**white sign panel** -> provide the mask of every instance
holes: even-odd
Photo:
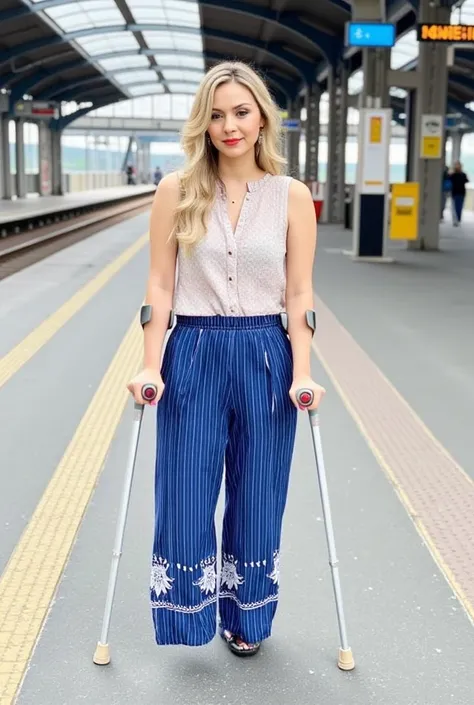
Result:
[[[390,144],[392,111],[387,109],[364,109],[360,111],[359,136],[358,181],[358,191],[362,194],[384,194],[388,192],[389,184],[389,148]]]
[[[420,158],[424,159],[440,159],[443,145],[443,125],[445,120],[444,116],[431,114],[422,114],[421,120]]]

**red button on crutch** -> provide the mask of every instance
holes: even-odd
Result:
[[[319,427],[319,415],[317,409],[310,409],[308,413],[311,426],[316,464],[325,526],[329,557],[329,563],[331,568],[336,607],[339,628],[340,646],[337,665],[342,670],[348,671],[354,669],[355,664],[351,649],[348,644],[343,606],[342,594],[339,576],[334,535],[332,523],[331,513]],[[299,389],[296,393],[297,402],[303,407],[311,406],[314,398],[313,391],[309,389]]]
[[[98,665],[106,665],[110,663],[110,653],[108,641],[108,637],[114,597],[120,559],[122,552],[123,541],[132,485],[143,414],[145,405],[135,402],[132,435],[129,448],[129,453],[117,523],[105,606],[100,640],[97,645],[93,657],[93,662]],[[155,384],[144,384],[141,389],[142,398],[151,401],[155,400],[158,391]]]

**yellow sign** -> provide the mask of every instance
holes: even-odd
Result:
[[[370,117],[370,144],[380,144],[382,141],[382,117]]]
[[[390,239],[397,240],[416,240],[418,235],[419,188],[419,182],[411,182],[407,183],[392,184],[391,207]]]
[[[429,159],[430,158],[441,158],[441,137],[422,137],[422,141],[421,158]]]
[[[437,42],[453,42],[458,43],[467,42],[465,43],[474,42],[474,25],[469,25],[457,24],[453,25],[449,24],[423,23],[418,25],[417,35],[418,41]]]

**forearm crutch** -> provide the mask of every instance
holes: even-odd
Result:
[[[338,569],[338,565],[327,484],[324,463],[321,439],[319,427],[319,415],[317,409],[310,409],[308,413],[311,426],[314,450],[324,519],[328,549],[336,606],[339,629],[340,643],[337,666],[342,670],[349,671],[355,667],[352,651],[348,644],[344,614],[341,588]],[[307,407],[312,404],[314,397],[312,390],[308,389],[299,389],[296,393],[297,400],[300,406]]]
[[[93,662],[98,665],[106,665],[110,663],[110,652],[108,642],[108,635],[115,591],[120,559],[122,552],[123,540],[128,511],[136,459],[144,408],[144,404],[134,402],[134,415],[132,431],[123,489],[117,523],[106,600],[100,640],[97,645],[93,658]],[[144,384],[141,390],[142,397],[148,401],[153,401],[157,394],[157,386],[150,384]]]

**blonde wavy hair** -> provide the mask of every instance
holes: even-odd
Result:
[[[208,217],[215,198],[219,180],[218,171],[218,151],[207,138],[207,130],[211,120],[215,92],[218,86],[233,81],[239,83],[250,90],[259,108],[265,123],[262,133],[261,143],[255,145],[255,156],[258,167],[264,171],[274,175],[282,173],[286,161],[280,152],[281,136],[281,122],[278,108],[263,80],[252,68],[244,63],[227,61],[216,65],[206,73],[197,91],[189,117],[183,129],[181,143],[187,159],[183,171],[179,174],[181,190],[180,202],[174,215],[174,224],[170,237],[175,237],[186,255],[206,234]]]

